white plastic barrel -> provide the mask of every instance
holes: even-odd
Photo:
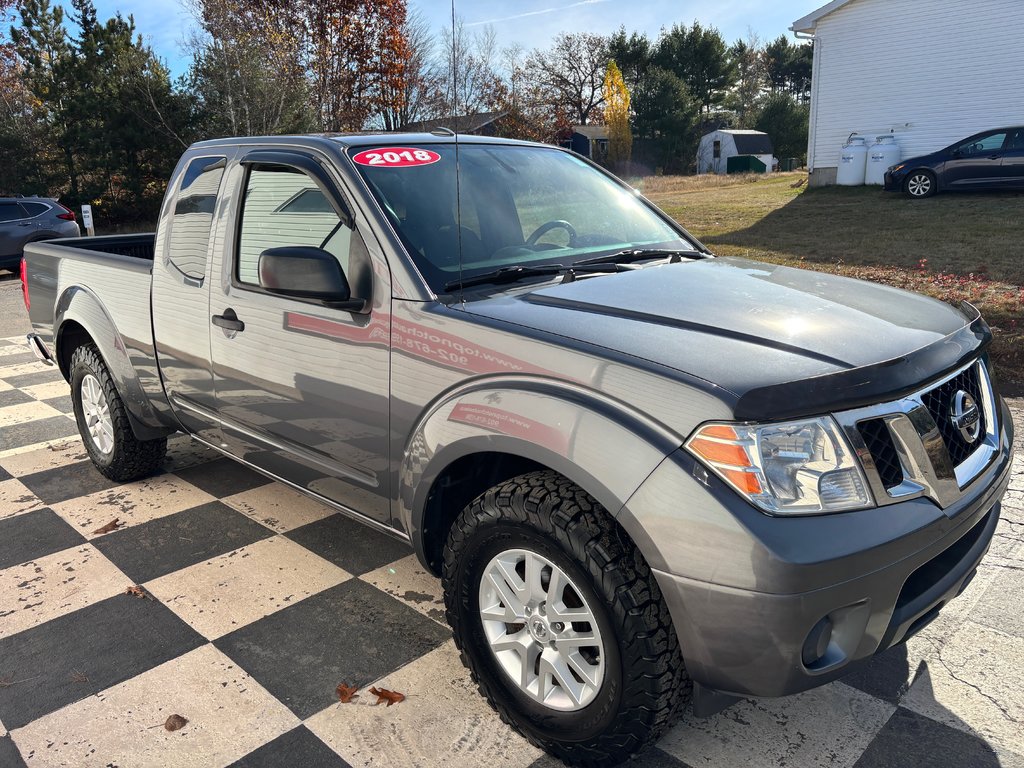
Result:
[[[865,139],[859,136],[851,136],[841,149],[840,160],[837,173],[837,185],[856,186],[865,184],[866,164],[868,151]]]
[[[865,182],[869,185],[884,185],[884,173],[890,167],[898,163],[901,159],[901,150],[894,136],[886,134],[877,137],[876,142],[868,148],[866,175]]]

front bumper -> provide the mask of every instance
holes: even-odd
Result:
[[[650,536],[638,542],[649,559],[670,611],[688,669],[698,688],[735,697],[776,697],[800,692],[836,679],[873,656],[917,633],[966,587],[989,546],[1000,516],[999,502],[1009,483],[1012,431],[1009,412],[1003,406],[999,455],[973,482],[963,498],[943,510],[927,499],[918,498],[870,510],[805,518],[770,518],[752,510],[713,475],[708,476],[682,452],[673,455],[655,472],[622,511],[626,518],[636,514]],[[687,528],[678,534],[679,520],[664,512],[642,513],[671,497],[686,504]]]
[[[903,184],[905,180],[906,174],[902,173],[894,174],[887,170],[884,175],[883,186],[884,191],[898,192],[902,190]]]

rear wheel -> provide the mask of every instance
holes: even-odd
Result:
[[[916,199],[922,199],[934,195],[937,190],[935,175],[928,171],[921,170],[912,172],[907,178],[904,184],[904,192],[908,197]]]
[[[607,512],[589,495],[554,472],[541,471],[520,476],[487,491],[466,508],[452,526],[445,549],[443,578],[448,619],[463,659],[482,692],[506,723],[513,725],[533,743],[572,765],[599,766],[616,764],[655,741],[690,697],[691,689],[669,615],[652,574],[643,557]]]
[[[166,453],[166,438],[151,440],[138,440],[132,431],[124,405],[115,388],[112,377],[94,345],[88,344],[77,348],[71,357],[70,376],[75,417],[86,449],[96,468],[108,478],[120,482],[128,482],[154,473],[161,465]]]

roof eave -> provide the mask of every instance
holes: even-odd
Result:
[[[816,30],[818,21],[825,16],[830,14],[835,11],[853,1],[854,0],[832,0],[832,1],[794,22],[789,28],[793,32],[813,35]]]

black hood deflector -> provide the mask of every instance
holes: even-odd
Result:
[[[736,419],[753,421],[778,420],[851,409],[898,399],[918,391],[927,382],[952,372],[977,358],[992,341],[990,326],[979,316],[969,325],[940,341],[894,360],[803,380],[753,389],[742,395],[734,408]]]

